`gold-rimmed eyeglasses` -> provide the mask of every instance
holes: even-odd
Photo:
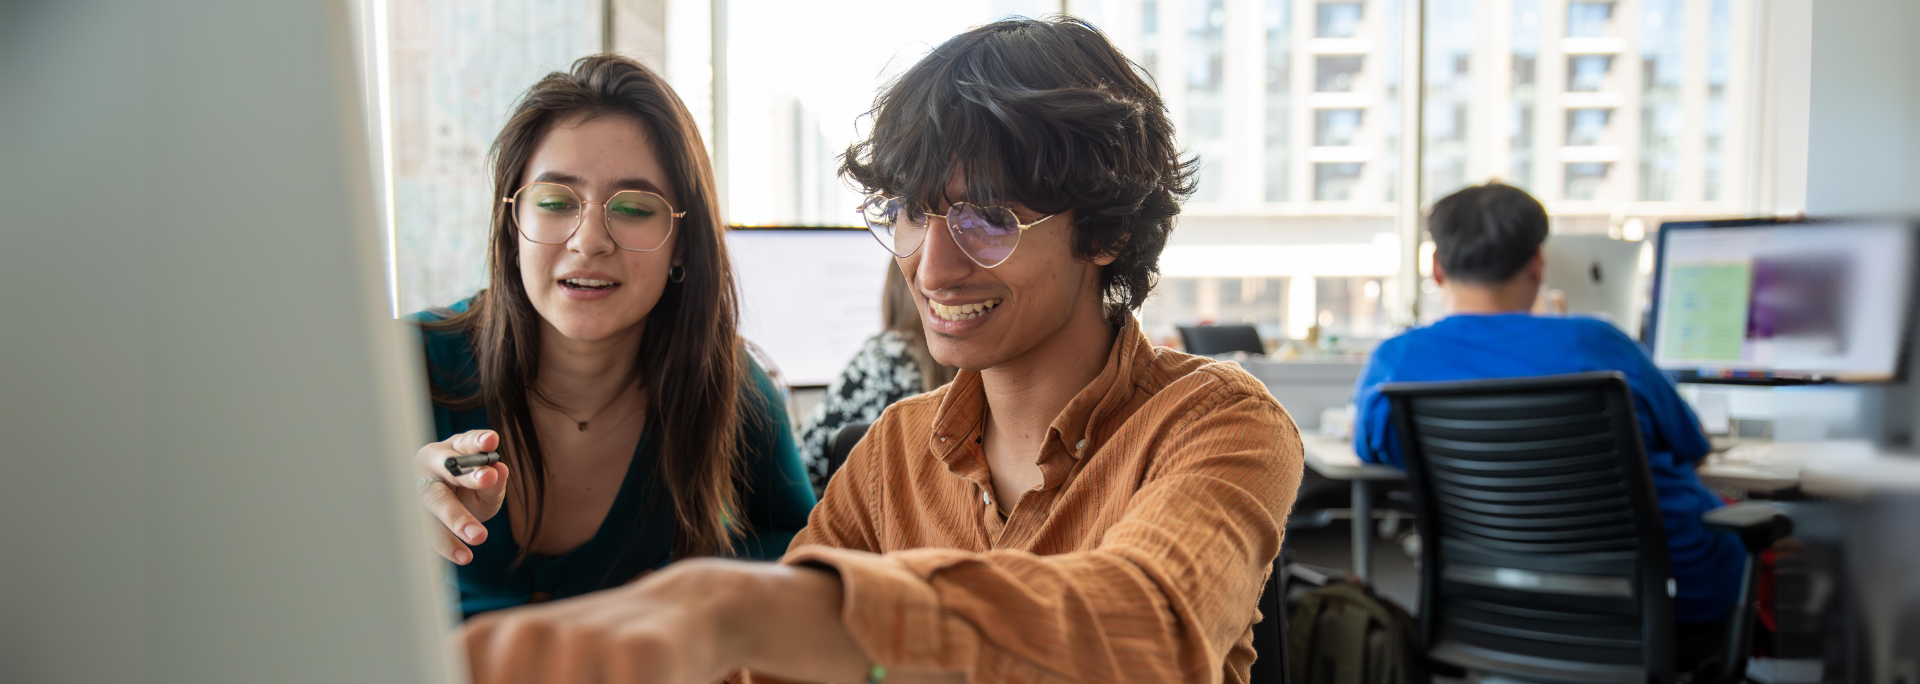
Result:
[[[685,216],[685,212],[676,212],[665,198],[653,192],[634,190],[620,190],[604,201],[585,201],[571,188],[559,183],[535,182],[523,186],[512,197],[504,197],[515,227],[526,240],[542,244],[563,244],[572,237],[583,223],[586,205],[603,204],[606,229],[617,247],[629,251],[649,252],[659,250],[671,236],[678,219]]]
[[[905,258],[916,252],[926,240],[930,218],[942,218],[963,253],[983,268],[993,268],[1005,262],[1017,248],[1021,235],[1030,228],[1057,215],[1051,214],[1023,224],[1010,208],[1002,206],[980,206],[965,202],[954,202],[945,214],[930,213],[891,197],[871,195],[858,209],[869,229],[885,248],[898,257]]]

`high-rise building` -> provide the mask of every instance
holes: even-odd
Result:
[[[1170,336],[1172,324],[1206,320],[1256,323],[1271,337],[1299,337],[1316,324],[1327,334],[1366,338],[1391,333],[1385,312],[1392,310],[1401,251],[1394,227],[1402,153],[1401,79],[1405,8],[1403,0],[1075,0],[1068,8],[1102,27],[1155,77],[1186,147],[1201,158],[1201,189],[1185,212],[1166,261],[1164,292],[1143,316],[1158,336]],[[1547,204],[1556,232],[1597,233],[1638,240],[1666,219],[1742,215],[1747,183],[1745,150],[1753,95],[1754,0],[1426,0],[1422,89],[1422,201],[1430,202],[1465,186],[1497,179],[1526,189]],[[1275,310],[1234,315],[1252,278],[1286,290]]]

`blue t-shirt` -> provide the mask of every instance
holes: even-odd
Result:
[[[1699,482],[1693,467],[1711,448],[1691,408],[1682,400],[1671,380],[1655,366],[1640,345],[1607,322],[1582,317],[1544,317],[1518,313],[1491,315],[1453,315],[1425,328],[1413,329],[1381,344],[1371,357],[1356,387],[1355,450],[1363,460],[1403,467],[1386,400],[1378,387],[1389,382],[1443,381],[1548,375],[1610,370],[1624,373],[1632,392],[1650,469],[1664,518],[1676,591],[1674,611],[1677,622],[1695,624],[1720,620],[1735,600],[1746,552],[1731,535],[1706,530],[1699,516],[1723,503]]]
[[[463,616],[526,604],[537,591],[558,599],[621,585],[644,571],[665,566],[671,559],[675,521],[670,495],[656,486],[657,445],[651,434],[642,434],[614,502],[594,536],[581,546],[557,557],[528,556],[516,567],[513,562],[520,550],[514,539],[507,506],[486,522],[487,541],[472,548],[473,561],[463,566],[447,563],[453,571]],[[741,388],[740,466],[735,477],[748,525],[747,533],[732,552],[745,558],[770,559],[781,557],[796,533],[806,525],[815,498],[799,456],[784,405],[766,373],[749,359],[749,374]],[[477,364],[467,336],[457,331],[422,331],[430,383],[456,393],[471,392],[477,377]],[[436,404],[432,410],[437,441],[471,430],[491,429],[484,407],[457,411]],[[437,320],[443,316],[429,310],[407,318],[416,323]],[[451,311],[466,311],[470,300],[455,305]],[[754,420],[754,414],[771,420]]]

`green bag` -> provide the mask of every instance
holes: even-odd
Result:
[[[1287,653],[1289,684],[1430,684],[1425,656],[1419,642],[1417,622],[1403,609],[1379,598],[1363,585],[1339,582],[1305,592],[1289,603]]]

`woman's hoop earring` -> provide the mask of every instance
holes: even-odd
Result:
[[[686,269],[680,265],[674,265],[669,268],[667,276],[670,282],[677,283],[683,282],[686,277]]]

